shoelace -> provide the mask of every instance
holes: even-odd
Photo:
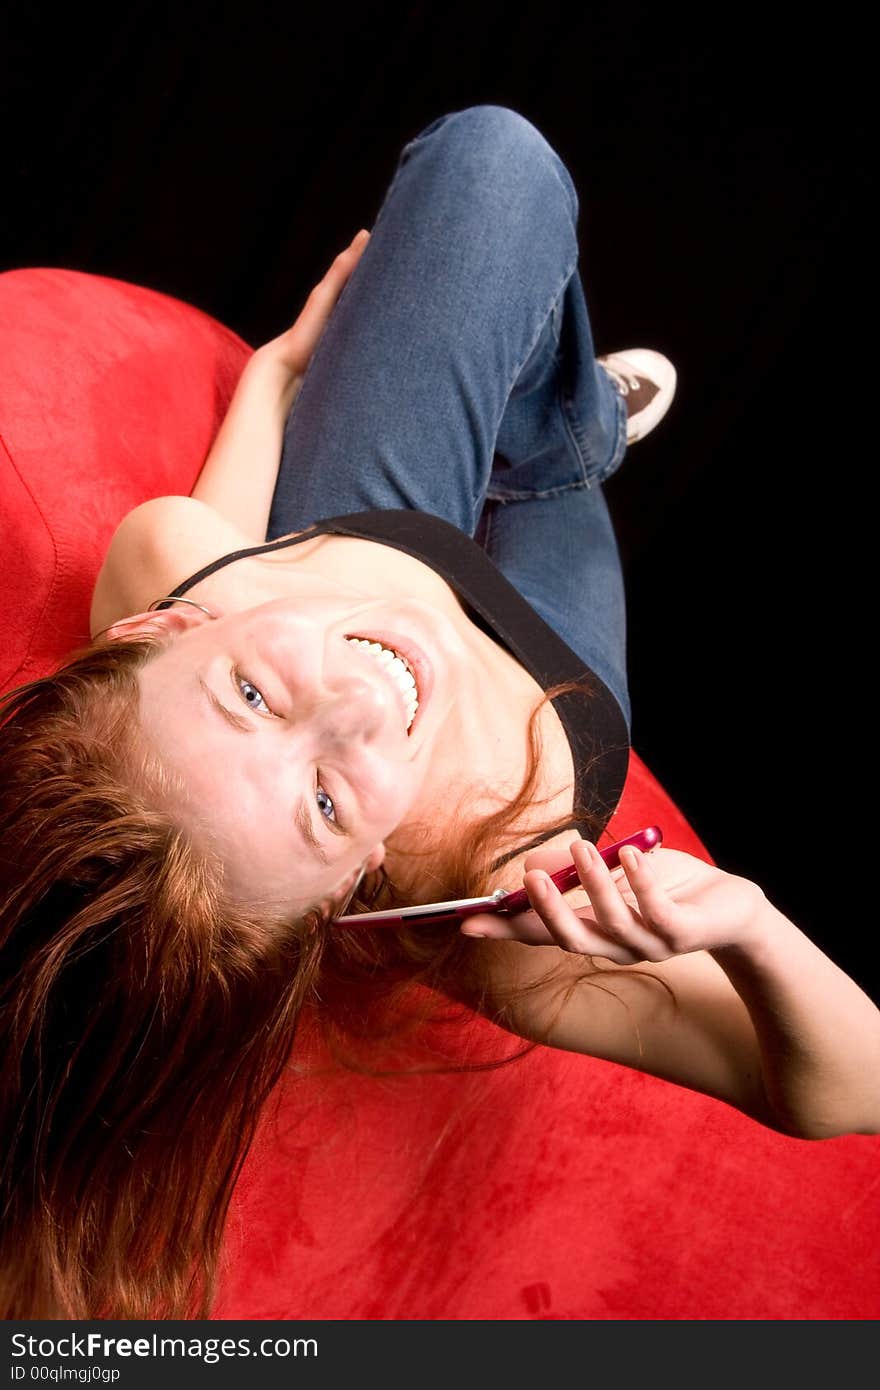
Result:
[[[601,364],[606,372],[610,375],[617,385],[622,395],[626,396],[630,390],[637,391],[640,389],[640,380],[637,376],[633,375],[626,377],[620,372],[603,361]]]

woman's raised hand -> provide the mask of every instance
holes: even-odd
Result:
[[[594,845],[580,839],[570,844],[568,856],[564,851],[537,851],[526,858],[524,882],[533,910],[508,917],[483,913],[464,919],[462,934],[542,945],[554,944],[569,952],[599,956],[624,966],[646,960],[657,962],[688,952],[751,944],[760,933],[761,913],[769,906],[761,888],[750,880],[725,872],[687,853],[659,847],[646,855],[630,846],[620,851],[621,868],[610,871]],[[568,903],[547,875],[574,861],[589,905],[576,907]]]
[[[312,288],[299,315],[292,326],[257,350],[260,357],[280,363],[295,378],[303,377],[323,331],[346,283],[357,265],[371,235],[366,229],[361,229],[346,249],[336,256],[323,278]]]

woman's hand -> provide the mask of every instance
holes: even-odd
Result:
[[[462,923],[462,934],[545,945],[554,944],[569,952],[599,956],[624,966],[642,961],[660,962],[674,955],[717,948],[743,946],[755,939],[766,900],[761,888],[749,880],[728,873],[684,852],[657,848],[646,855],[630,846],[620,852],[622,868],[611,873],[594,846],[580,839],[571,844],[569,857],[562,851],[536,851],[525,860],[524,885],[534,910],[509,917],[484,913],[469,917]],[[589,905],[572,907],[547,876],[574,860]]]
[[[255,351],[245,365],[221,425],[190,496],[203,502],[259,544],[265,540],[284,442],[285,425],[321,334],[368,241],[370,234],[363,229],[346,250],[336,257],[323,279],[312,289],[297,320],[290,328]]]
[[[371,234],[363,228],[343,252],[336,256],[323,278],[313,287],[299,316],[290,328],[258,349],[255,355],[260,359],[280,364],[295,378],[302,379],[319,340],[344,287],[359,261]]]

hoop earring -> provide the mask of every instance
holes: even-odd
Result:
[[[153,601],[145,612],[151,612],[156,610],[158,605],[162,603],[182,602],[189,603],[198,608],[211,618],[216,619],[217,615],[213,614],[210,610],[192,600],[187,599],[182,597],[169,597]],[[92,642],[96,641],[112,628],[118,626],[123,623],[135,620],[135,617],[127,619],[120,619],[101,630],[90,638]]]
[[[158,605],[166,603],[179,603],[181,602],[191,604],[199,609],[213,619],[218,617],[204,606],[182,596],[165,596],[167,597],[155,600],[148,606],[147,613],[158,609]]]

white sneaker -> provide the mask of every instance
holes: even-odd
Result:
[[[636,347],[596,358],[625,399],[628,414],[626,443],[630,444],[644,438],[661,420],[669,408],[675,393],[677,380],[676,370],[670,360],[657,351]]]

